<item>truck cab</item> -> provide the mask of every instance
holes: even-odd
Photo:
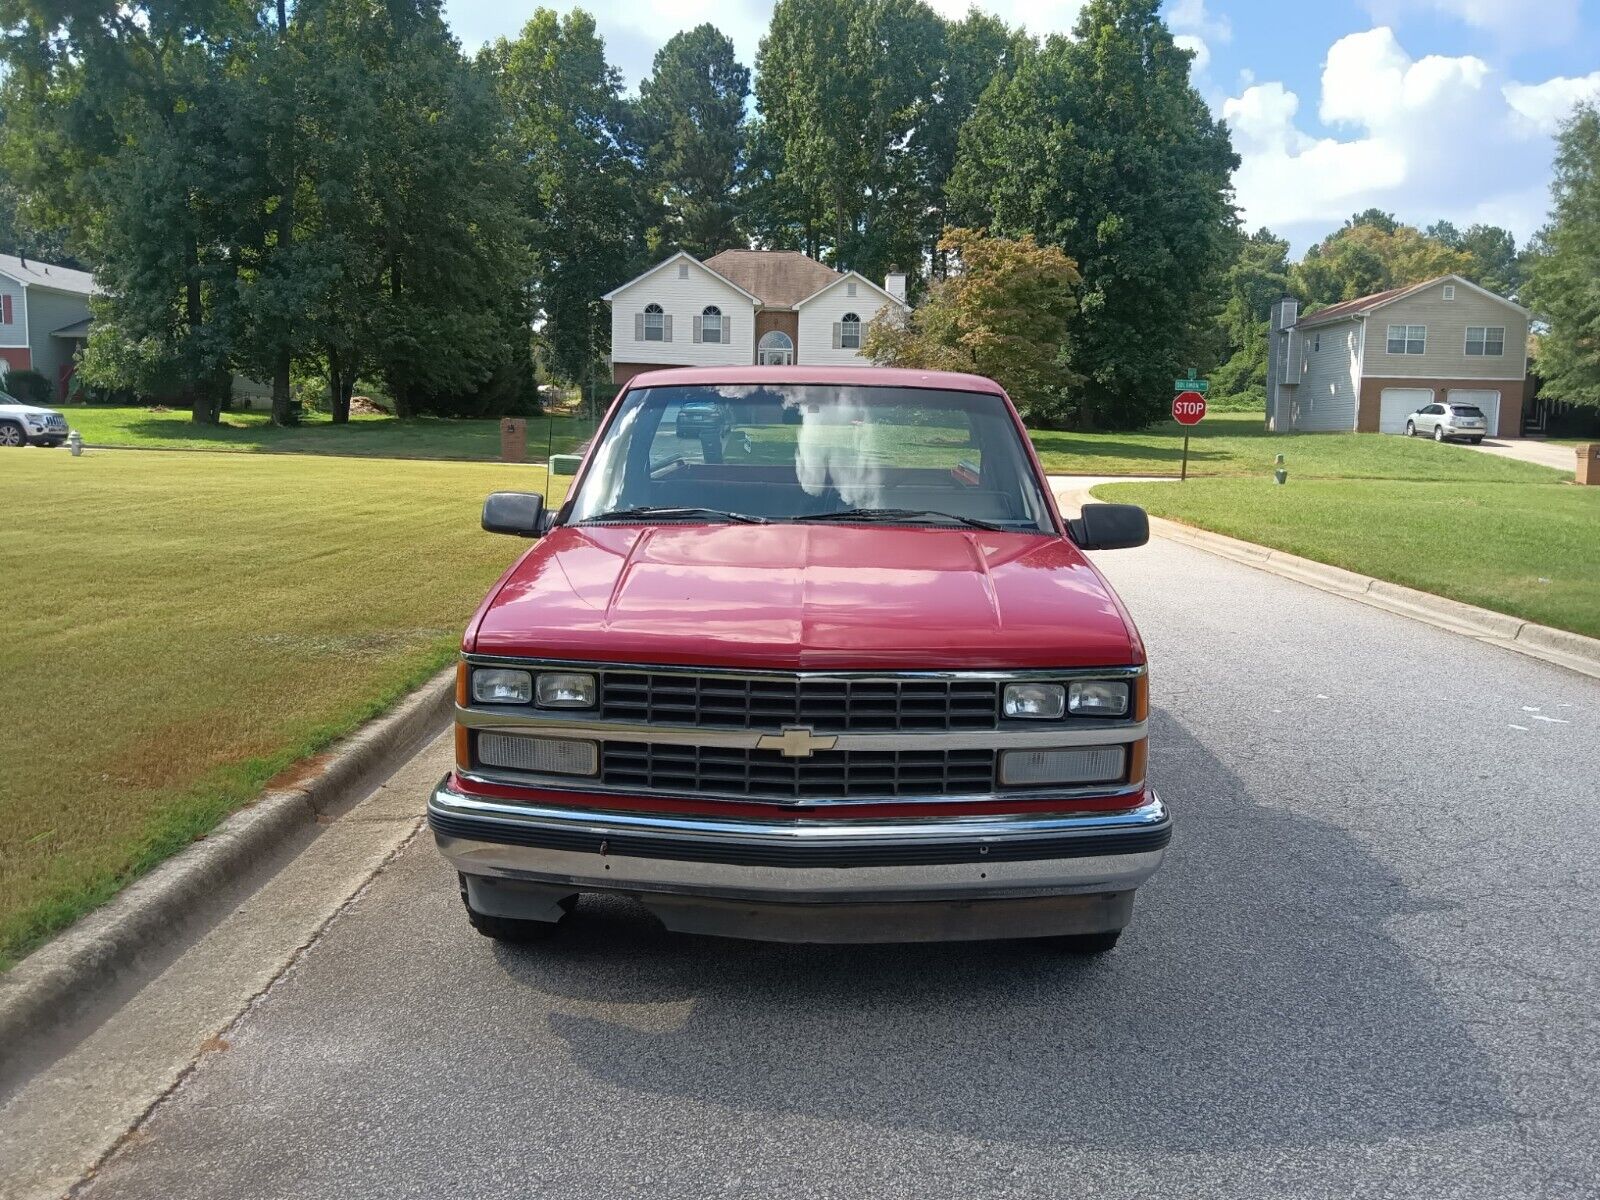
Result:
[[[1142,509],[1088,504],[1079,520],[1063,524],[1019,417],[1000,386],[977,376],[892,369],[787,367],[672,370],[637,375],[617,398],[565,501],[552,512],[536,494],[497,493],[484,505],[485,528],[538,540],[493,587],[464,633],[457,695],[455,768],[431,794],[427,815],[439,848],[457,869],[470,922],[487,936],[523,942],[551,935],[584,891],[633,896],[673,930],[777,940],[838,942],[1047,937],[1085,953],[1109,950],[1130,918],[1135,890],[1158,869],[1172,821],[1146,778],[1149,690],[1144,648],[1130,615],[1084,551],[1141,545],[1149,534]],[[725,413],[714,436],[679,437],[683,412]]]

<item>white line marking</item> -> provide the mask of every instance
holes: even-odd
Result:
[[[1509,728],[1525,731],[1531,731],[1529,727],[1516,724],[1508,724]]]

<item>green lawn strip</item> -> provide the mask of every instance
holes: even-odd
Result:
[[[1522,482],[1535,483],[1561,479],[1562,471],[1490,455],[1466,447],[1398,436],[1366,434],[1273,434],[1266,431],[1260,413],[1213,413],[1191,431],[1189,470],[1190,477],[1230,476],[1270,477],[1277,454],[1284,454],[1291,479],[1345,478]],[[1169,422],[1138,432],[1071,432],[1033,431],[1031,436],[1048,473],[1177,475],[1183,452],[1183,428]]]
[[[1282,488],[1266,480],[1218,479],[1176,484],[1107,484],[1093,489],[1097,498],[1141,503],[1153,514],[1457,600],[1591,636],[1600,634],[1600,490],[1555,484],[1378,481],[1292,481]]]
[[[107,407],[85,406],[64,409],[68,422],[90,445],[166,449],[197,449],[377,457],[430,458],[495,461],[500,455],[500,428],[496,420],[459,420],[424,417],[400,419],[385,415],[355,415],[347,425],[334,425],[325,413],[307,413],[297,427],[272,427],[264,411],[227,412],[218,426],[197,425],[182,411],[160,411],[142,407]],[[593,424],[589,419],[559,415],[528,418],[528,454],[542,460],[549,453],[569,453],[592,435]]]
[[[248,801],[269,778],[378,713],[452,659],[464,624],[487,588],[527,544],[479,530],[481,498],[494,488],[542,489],[543,467],[273,456],[91,452],[82,458],[25,451],[6,455],[0,489],[11,532],[0,543],[8,637],[0,646],[0,965],[4,967]],[[568,480],[555,479],[552,499],[559,500]]]

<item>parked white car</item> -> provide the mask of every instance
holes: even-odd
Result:
[[[1441,442],[1450,439],[1464,439],[1475,445],[1481,442],[1487,433],[1487,419],[1483,411],[1475,405],[1460,403],[1433,403],[1416,410],[1406,421],[1405,432],[1408,437],[1431,435],[1435,441]]]
[[[29,444],[51,447],[60,446],[68,437],[68,427],[65,417],[57,411],[38,407],[24,403],[4,392],[0,392],[0,447],[19,447]]]

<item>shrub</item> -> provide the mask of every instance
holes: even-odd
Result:
[[[30,369],[12,369],[3,379],[0,386],[4,391],[23,403],[42,406],[50,403],[53,398],[53,389],[47,377],[39,371]]]

